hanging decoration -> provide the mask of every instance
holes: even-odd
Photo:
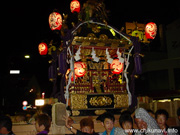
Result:
[[[74,59],[75,57],[76,62],[77,61],[81,59],[80,55],[81,51],[80,53],[81,49],[81,46],[79,46],[79,48],[75,54]]]
[[[119,62],[119,59],[114,59],[110,65],[110,69],[113,69],[112,73],[115,74],[120,74],[123,70],[123,63]]]
[[[122,76],[120,74],[119,77],[118,81],[121,85],[123,83]]]
[[[38,47],[39,53],[41,55],[46,55],[48,51],[48,47],[46,43],[42,42],[43,43],[40,43]]]
[[[110,64],[114,61],[113,60],[110,55],[107,47],[106,50],[106,58],[108,63]]]
[[[62,17],[60,13],[56,12],[52,12],[49,16],[49,25],[51,30],[60,30],[62,26]]]
[[[75,62],[74,64],[74,68],[75,76],[79,77],[83,77],[84,76],[86,72],[85,67],[86,69],[86,64],[82,62]]]
[[[157,25],[153,22],[148,22],[150,23],[146,24],[145,29],[145,35],[147,39],[154,39],[157,33]]]
[[[79,13],[80,11],[80,4],[78,0],[72,0],[70,4],[70,9],[72,13],[76,12]]]
[[[124,63],[124,58],[121,57],[122,53],[119,52],[119,47],[117,50],[117,55],[120,63]]]
[[[95,62],[99,62],[100,59],[96,56],[96,53],[93,46],[92,49],[92,54],[91,52],[92,57]]]

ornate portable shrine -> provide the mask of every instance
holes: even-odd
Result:
[[[87,0],[81,7],[77,0],[73,0],[70,5],[70,8],[73,14],[78,14],[78,22],[76,25],[72,23],[73,28],[69,29],[66,23],[67,15],[63,14],[63,18],[58,12],[52,12],[49,17],[49,25],[52,31],[60,37],[61,42],[57,41],[51,40],[48,46],[39,46],[39,51],[40,55],[50,55],[51,60],[49,60],[50,65],[48,71],[49,75],[49,79],[53,84],[53,88],[51,97],[58,98],[59,102],[63,103],[72,110],[72,115],[82,115],[81,111],[87,113],[92,112],[98,115],[103,110],[112,109],[116,110],[136,106],[137,102],[137,98],[134,94],[134,82],[135,76],[142,73],[141,62],[140,45],[141,41],[146,42],[144,34],[149,35],[154,39],[156,34],[156,27],[150,27],[153,26],[157,26],[154,23],[146,28],[146,33],[139,31],[137,26],[131,30],[133,31],[129,36],[129,32],[126,34],[118,30],[107,24],[106,20],[107,16],[104,3],[100,0]],[[134,69],[127,77],[128,71],[127,71],[130,63],[129,60],[130,56],[133,56],[134,64]],[[132,78],[130,84],[128,77]]]
[[[70,107],[74,115],[79,115],[80,111],[87,110],[117,109],[127,108],[131,103],[131,94],[129,90],[127,74],[127,69],[129,65],[129,57],[133,47],[132,41],[127,37],[122,34],[115,29],[108,25],[91,21],[78,25],[73,32],[76,33],[73,38],[68,50],[68,56],[70,64],[70,68],[66,74],[66,92],[69,96],[68,104]]]

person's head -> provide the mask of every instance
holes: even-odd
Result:
[[[46,131],[50,132],[49,131],[49,129],[51,125],[51,121],[50,117],[46,114],[42,114],[38,115],[35,119],[36,122],[35,125],[37,132]]]
[[[106,112],[103,114],[102,113],[101,122],[103,126],[107,132],[111,132],[112,128],[113,130],[115,118],[113,114]]]
[[[148,126],[146,122],[139,118],[135,118],[136,126],[137,124],[138,129],[143,129],[141,130],[147,129]]]
[[[7,134],[11,132],[12,132],[12,123],[11,119],[7,116],[0,116],[0,134]]]
[[[94,123],[92,119],[90,118],[85,118],[80,121],[80,125],[81,131],[86,133],[91,134],[94,132]]]
[[[147,111],[145,109],[141,108],[137,108],[135,111],[135,121],[138,128],[139,129],[159,129],[159,127],[155,119],[151,117]]]
[[[158,124],[162,129],[162,127],[166,128],[166,122],[168,119],[169,115],[167,111],[163,109],[160,109],[156,111],[155,116],[156,120]]]
[[[132,129],[133,125],[133,120],[131,116],[131,113],[129,111],[125,111],[123,112],[122,112],[119,119],[119,123],[122,128],[126,130],[127,129]]]
[[[177,110],[177,115],[180,122],[180,106]]]
[[[147,111],[151,117],[155,118],[155,114],[152,110],[148,109]]]

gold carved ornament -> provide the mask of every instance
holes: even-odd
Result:
[[[117,108],[128,107],[128,94],[114,94],[114,108]]]
[[[108,106],[112,104],[112,99],[110,97],[104,96],[98,96],[100,97],[96,96],[95,97],[91,97],[89,102],[91,106]]]
[[[88,108],[87,105],[87,95],[83,94],[71,94],[71,109],[78,109],[76,110],[81,109],[87,109]]]

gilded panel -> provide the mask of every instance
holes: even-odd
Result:
[[[87,95],[83,94],[71,94],[71,109],[75,109],[79,110],[80,109],[87,109],[88,108],[87,105]]]
[[[128,94],[114,94],[114,108],[117,108],[128,107]]]

